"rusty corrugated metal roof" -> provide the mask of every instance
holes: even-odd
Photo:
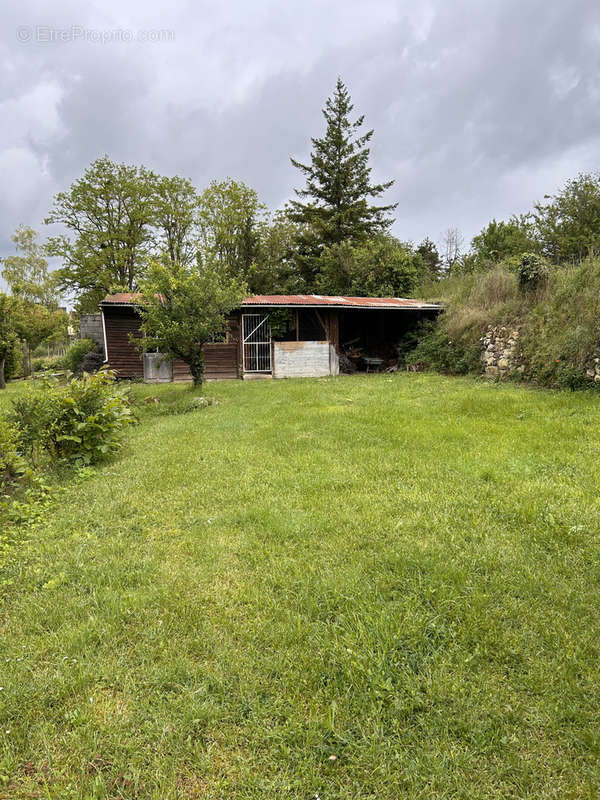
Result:
[[[102,300],[101,304],[121,304],[128,305],[132,304],[134,300],[139,299],[142,295],[139,293],[114,293],[116,294],[109,295]]]
[[[347,296],[328,296],[313,294],[311,295],[257,295],[247,298],[243,302],[242,306],[305,306],[361,308],[377,308],[436,309],[440,307],[436,304],[428,303],[419,299],[405,298],[355,297]]]
[[[292,307],[296,306],[315,307],[333,307],[383,309],[439,309],[440,305],[416,299],[408,298],[351,297],[347,296],[327,296],[314,294],[312,295],[256,295],[246,298],[242,303],[242,307],[263,306],[275,306]],[[130,305],[140,297],[140,293],[117,293],[106,297],[101,304]]]

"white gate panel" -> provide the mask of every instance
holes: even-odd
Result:
[[[243,355],[243,366],[244,372],[271,372],[271,332],[269,323],[268,314],[242,314]]]

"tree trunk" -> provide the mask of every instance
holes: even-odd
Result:
[[[23,375],[26,379],[30,375],[29,369],[29,365],[28,348],[27,343],[24,339],[21,343],[21,348],[23,368]]]
[[[204,372],[204,355],[201,348],[200,351],[192,356],[189,365],[190,371],[192,375],[194,387],[196,388],[202,385]]]
[[[6,389],[5,374],[5,358],[1,356],[0,361],[0,390]]]

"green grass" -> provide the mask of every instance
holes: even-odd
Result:
[[[600,793],[599,626],[599,399],[587,393],[550,393],[423,374],[315,380],[210,384],[206,390],[220,405],[178,416],[155,416],[165,404],[187,402],[188,387],[135,387],[135,393],[161,395],[163,404],[143,406],[142,424],[130,433],[119,458],[72,481],[44,521],[17,548],[6,572],[0,626],[0,796],[14,798],[313,798],[595,798]]]

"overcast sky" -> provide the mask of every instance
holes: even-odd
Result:
[[[47,231],[42,224],[53,195],[79,177],[90,161],[105,153],[115,160],[145,165],[161,173],[188,176],[200,190],[212,179],[229,176],[248,182],[271,209],[281,206],[302,182],[288,157],[307,158],[311,136],[322,134],[324,124],[320,111],[339,74],[349,87],[357,112],[375,129],[371,153],[375,178],[396,180],[386,199],[399,203],[394,231],[400,238],[417,242],[427,235],[438,241],[446,227],[459,227],[467,240],[493,217],[500,219],[525,210],[576,172],[600,168],[600,2],[594,0],[305,0],[202,2],[142,0],[54,0],[24,0],[2,4],[0,34],[0,256],[12,250],[10,235],[19,222]]]

